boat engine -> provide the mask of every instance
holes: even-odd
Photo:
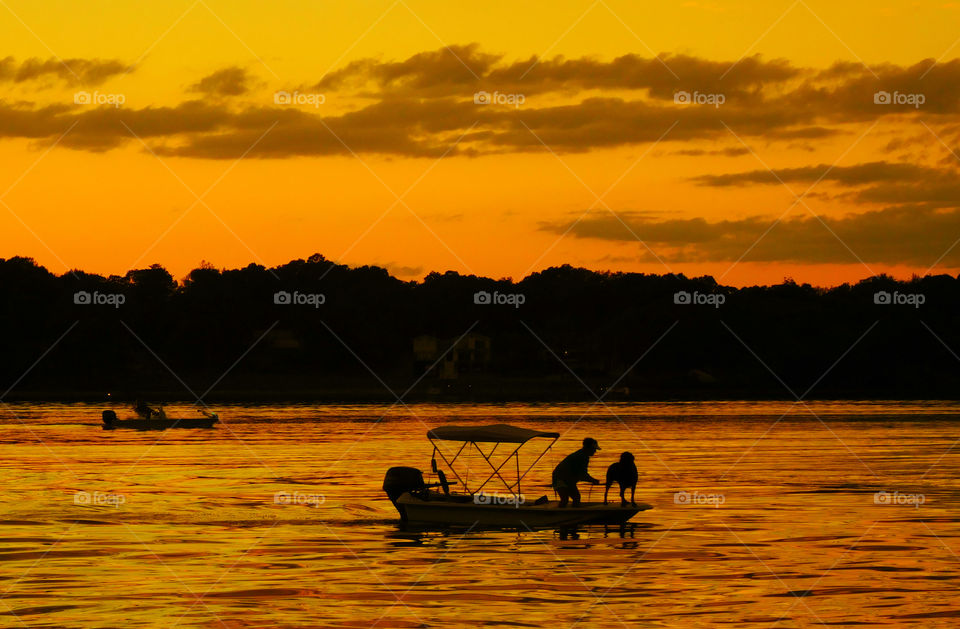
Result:
[[[405,510],[397,503],[397,499],[404,493],[421,491],[426,488],[422,471],[416,468],[399,466],[389,468],[385,476],[382,487],[400,515],[403,522],[407,520]]]
[[[112,410],[106,410],[102,412],[102,420],[104,427],[112,427],[113,423],[117,421],[117,417],[116,413]]]

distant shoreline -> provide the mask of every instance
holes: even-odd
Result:
[[[919,277],[903,283],[882,275],[854,284],[823,290],[786,280],[780,285],[738,289],[718,284],[714,278],[594,272],[566,265],[537,272],[519,281],[433,272],[420,283],[401,282],[380,268],[339,266],[319,254],[270,269],[255,265],[236,270],[196,269],[180,283],[159,265],[132,271],[123,277],[100,277],[76,271],[57,276],[26,258],[0,259],[0,288],[13,297],[0,310],[0,381],[5,383],[4,400],[85,400],[184,399],[304,402],[392,403],[397,400],[428,402],[560,402],[700,400],[890,399],[895,400],[957,399],[960,393],[960,279],[946,275]]]
[[[796,402],[786,391],[779,392],[773,389],[741,389],[698,391],[657,391],[638,389],[629,395],[621,394],[601,396],[602,403],[586,389],[564,388],[553,389],[543,388],[522,393],[473,388],[469,393],[458,391],[435,394],[415,390],[402,398],[402,403],[475,404],[523,403],[527,404],[594,403],[601,409],[603,403],[632,403],[761,401]],[[205,404],[253,403],[320,404],[394,404],[402,408],[401,402],[382,387],[355,387],[347,389],[300,389],[263,391],[224,389],[202,399]],[[114,393],[108,397],[104,392],[55,390],[11,392],[3,401],[10,403],[25,403],[38,402],[124,404],[140,399],[156,402],[194,404],[195,400],[187,392],[174,390],[145,390],[136,395]],[[955,392],[942,391],[939,395],[923,392],[894,394],[890,391],[872,391],[864,390],[846,393],[826,392],[806,398],[802,402],[842,401],[960,401]],[[399,396],[404,389],[398,387],[394,389]]]

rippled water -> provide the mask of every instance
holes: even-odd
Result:
[[[213,431],[105,432],[98,428],[101,407],[82,405],[12,405],[0,411],[0,475],[0,626],[90,627],[529,626],[803,626],[822,625],[954,627],[960,618],[960,524],[957,403],[869,403],[696,403],[611,405],[610,409],[585,405],[413,406],[230,406],[218,408],[225,422]],[[506,423],[559,431],[564,436],[525,486],[526,495],[548,494],[549,471],[587,435],[596,437],[603,448],[590,467],[595,477],[626,448],[635,453],[641,473],[637,499],[655,505],[624,528],[584,527],[576,531],[402,531],[380,488],[385,468],[398,464],[430,469],[426,427],[450,423]],[[171,416],[194,413],[185,406],[167,408]]]

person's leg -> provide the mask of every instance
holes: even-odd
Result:
[[[568,500],[570,496],[568,489],[564,488],[556,488],[559,498],[559,507],[563,508],[567,506]]]
[[[636,505],[635,500],[635,493],[636,485],[632,485],[631,488],[631,504],[635,506]]]
[[[626,485],[621,483],[620,488],[621,506],[625,506],[627,502],[626,499],[625,495]]]
[[[572,506],[576,507],[580,505],[581,499],[581,494],[575,484],[569,488],[570,496],[572,499]]]

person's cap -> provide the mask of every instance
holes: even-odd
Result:
[[[599,446],[597,441],[594,438],[588,437],[583,440],[583,445],[585,448],[591,446],[598,450],[601,450],[600,446]]]

